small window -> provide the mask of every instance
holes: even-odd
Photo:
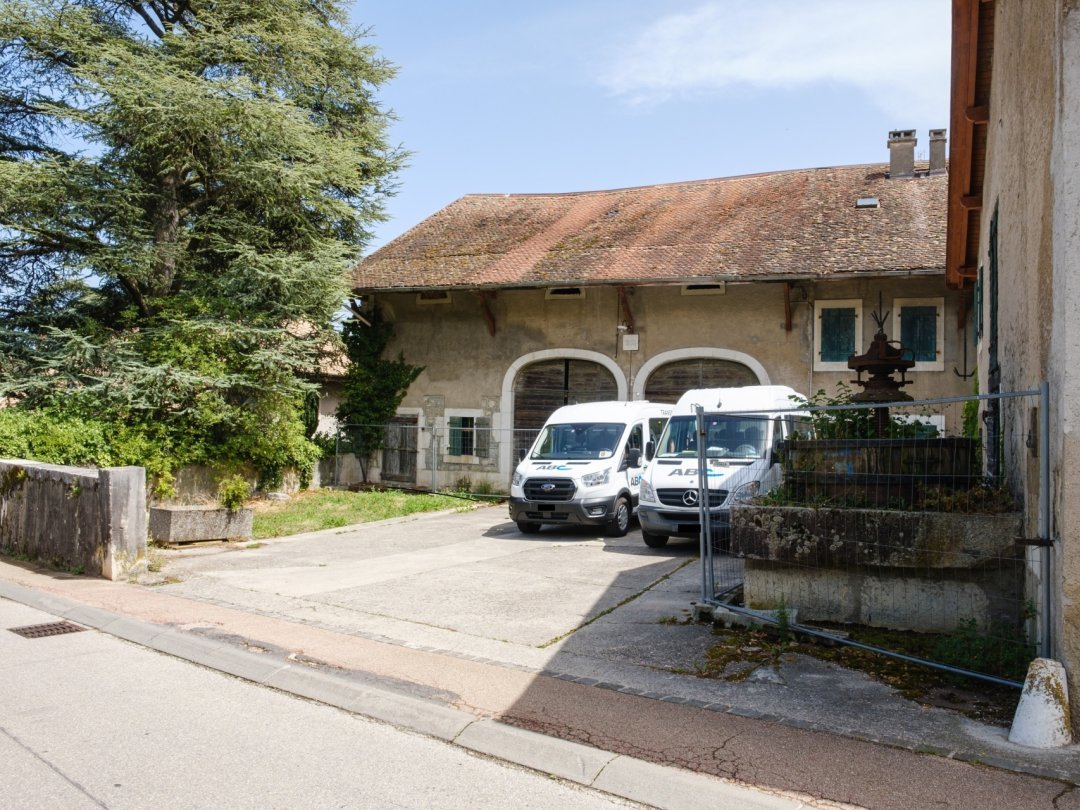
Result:
[[[584,289],[579,287],[558,287],[554,288],[547,288],[545,296],[548,299],[580,299],[585,297]]]
[[[467,416],[453,416],[448,419],[449,427],[449,434],[448,455],[455,456],[471,456],[485,459],[489,457],[490,445],[490,420],[484,418]]]
[[[913,371],[944,371],[943,346],[943,298],[926,298],[924,299],[895,299],[893,307],[893,334],[910,353],[916,364]]]
[[[726,293],[726,286],[725,282],[716,282],[712,283],[688,284],[682,286],[682,295],[721,295]]]
[[[815,314],[814,369],[820,371],[846,371],[849,357],[858,352],[862,331],[862,300],[825,300],[815,302]]]
[[[451,292],[444,290],[433,290],[431,291],[422,291],[417,294],[416,299],[417,303],[422,305],[433,304],[447,304],[451,303]]]

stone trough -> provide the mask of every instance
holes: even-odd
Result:
[[[1024,558],[1017,541],[1021,523],[1020,514],[971,514],[870,509],[818,509],[806,507],[743,506],[732,509],[732,553],[745,558],[744,599],[748,608],[797,607],[803,620],[861,624],[892,629],[951,633],[963,622],[973,621],[979,630],[987,630],[993,622],[1017,623],[1024,592]]]
[[[154,541],[169,544],[177,544],[212,540],[229,541],[250,540],[252,535],[253,511],[247,507],[233,510],[217,507],[180,505],[176,506],[159,506],[150,508],[149,534]]]

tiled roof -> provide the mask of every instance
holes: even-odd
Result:
[[[560,194],[470,195],[460,198],[360,262],[354,270],[354,285],[363,290],[533,287],[559,285],[673,283],[706,279],[741,280],[944,271],[947,176],[918,175],[912,179],[888,180],[888,166],[874,165],[800,170],[616,190]],[[857,198],[878,197],[878,208],[856,208]]]

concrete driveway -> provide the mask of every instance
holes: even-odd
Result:
[[[163,551],[165,564],[152,581],[163,591],[372,638],[494,661],[518,667],[543,669],[559,653],[630,663],[654,663],[668,669],[691,668],[711,643],[708,628],[665,626],[685,619],[701,588],[695,543],[681,543],[660,551],[646,548],[637,530],[618,540],[588,528],[550,527],[537,535],[522,535],[499,506],[462,513],[427,515],[270,540],[248,546],[206,546]]]

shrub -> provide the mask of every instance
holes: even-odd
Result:
[[[241,508],[250,493],[250,488],[246,480],[238,474],[234,474],[221,479],[218,486],[218,499],[222,507],[232,511]]]

